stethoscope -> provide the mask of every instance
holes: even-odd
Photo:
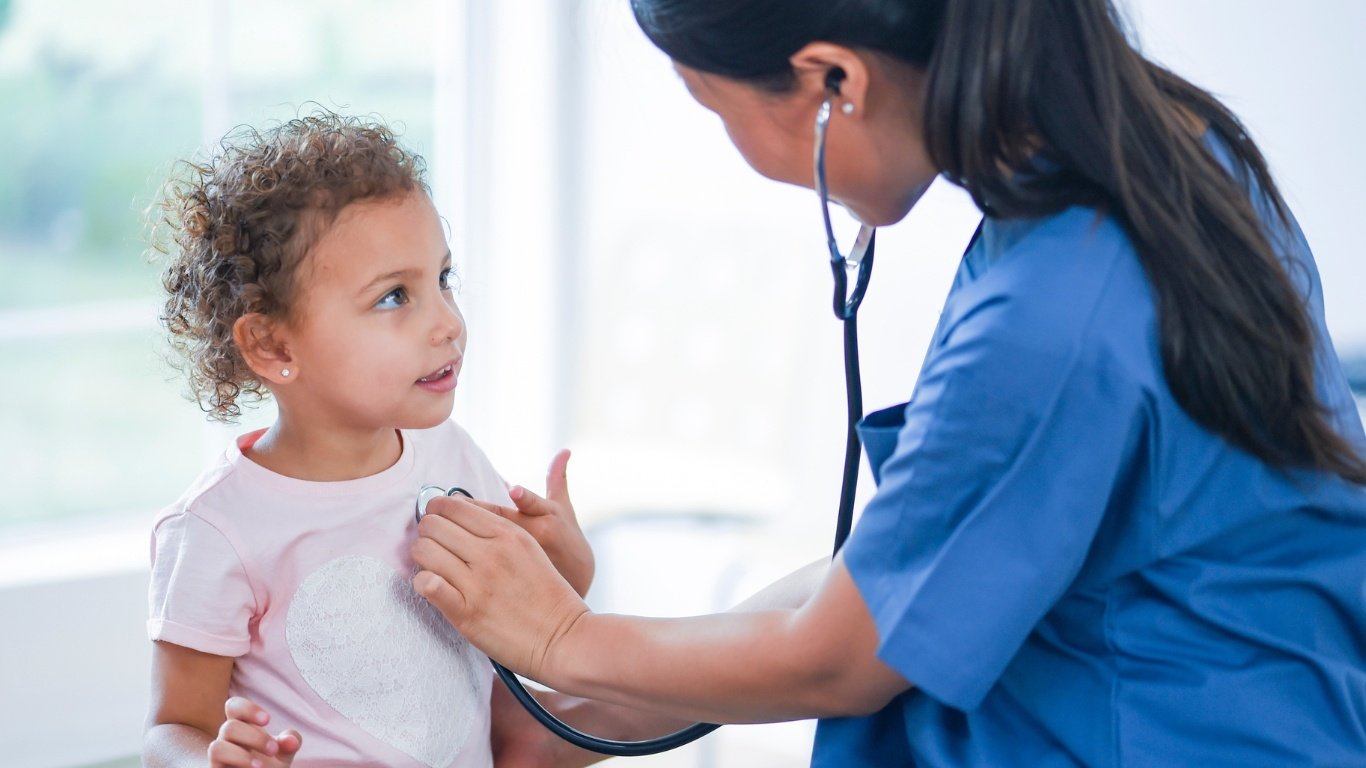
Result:
[[[833,551],[837,553],[850,532],[861,448],[856,426],[862,415],[861,384],[858,355],[856,315],[867,288],[874,258],[875,227],[862,225],[848,257],[840,254],[831,223],[825,167],[826,135],[832,111],[832,99],[838,92],[839,78],[833,74],[826,80],[830,93],[817,110],[814,157],[816,190],[820,199],[835,286],[834,313],[843,322],[844,358],[848,419],[842,482]],[[582,732],[562,722],[535,700],[514,673],[493,660],[493,668],[513,695],[535,719],[559,737],[581,748],[611,756],[643,756],[671,750],[696,740],[719,728],[718,724],[698,723],[663,737],[639,741],[619,741],[599,738]],[[465,489],[428,486],[420,490],[417,501],[417,518],[421,518],[430,500],[444,495],[472,497]],[[851,292],[848,286],[850,273],[854,273],[854,286]]]

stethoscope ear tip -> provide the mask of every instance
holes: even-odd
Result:
[[[434,485],[429,485],[421,488],[417,494],[415,518],[418,522],[425,516],[428,505],[433,499],[444,496],[462,495],[470,499],[474,497],[466,490],[457,486],[448,489]]]

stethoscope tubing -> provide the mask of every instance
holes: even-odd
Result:
[[[832,104],[828,98],[818,110],[815,147],[816,190],[820,199],[835,285],[834,312],[843,323],[844,359],[848,420],[844,462],[833,552],[837,554],[852,529],[852,516],[861,452],[857,423],[862,417],[862,400],[858,350],[856,315],[869,283],[875,248],[875,228],[862,226],[849,258],[841,254],[833,234],[825,175],[825,140]],[[692,742],[716,730],[719,724],[698,723],[663,737],[637,741],[621,741],[600,738],[578,730],[558,719],[535,699],[512,671],[493,660],[493,668],[512,694],[535,719],[558,737],[580,748],[611,756],[644,756],[671,750]],[[856,272],[854,291],[848,291],[848,271]]]

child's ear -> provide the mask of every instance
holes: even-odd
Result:
[[[276,321],[261,313],[250,313],[237,318],[233,327],[234,341],[247,365],[261,381],[274,385],[281,385],[295,378],[294,362],[281,335],[282,329]]]

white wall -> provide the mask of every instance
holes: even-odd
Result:
[[[1323,278],[1329,328],[1340,350],[1366,351],[1366,255],[1359,233],[1366,196],[1366,146],[1361,137],[1366,119],[1366,54],[1361,37],[1366,28],[1366,3],[1356,0],[1315,0],[1311,3],[1275,0],[1129,0],[1132,18],[1149,54],[1221,98],[1242,118],[1266,155],[1273,172],[1313,247]]]
[[[145,630],[147,575],[135,570],[0,588],[0,615],[4,622],[0,668],[0,763],[15,768],[37,768],[79,765],[136,753],[147,709],[150,652]]]

